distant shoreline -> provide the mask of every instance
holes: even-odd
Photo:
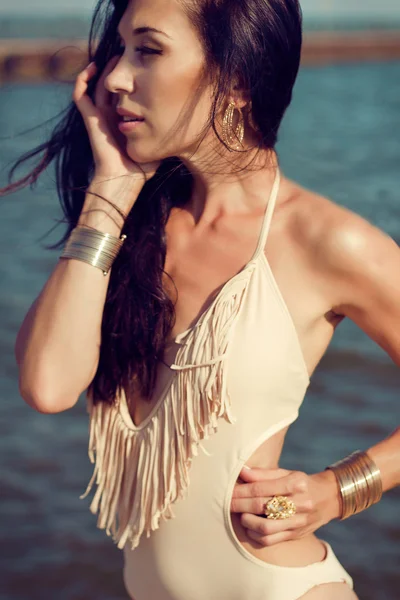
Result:
[[[0,83],[10,82],[61,81],[73,81],[78,73],[85,65],[87,61],[87,40],[67,39],[25,39],[12,38],[8,39],[0,39]],[[301,65],[308,66],[359,62],[400,60],[400,30],[385,30],[368,31],[327,31],[305,32]]]

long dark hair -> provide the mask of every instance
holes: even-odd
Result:
[[[128,398],[139,388],[144,399],[151,399],[155,384],[158,361],[163,355],[166,340],[175,323],[175,303],[167,294],[163,286],[166,246],[165,228],[172,208],[183,205],[190,199],[194,178],[177,156],[163,160],[155,176],[145,184],[136,203],[126,219],[123,230],[127,239],[112,268],[103,316],[99,365],[95,376],[88,389],[95,401],[113,402],[123,387]],[[300,64],[302,41],[302,13],[298,0],[180,0],[203,45],[208,76],[215,82],[215,96],[208,123],[223,144],[215,125],[216,114],[224,99],[230,94],[233,79],[238,76],[251,101],[251,118],[259,139],[258,150],[274,150],[278,139],[278,131],[284,115],[290,104]],[[77,224],[94,171],[93,155],[84,122],[75,104],[71,102],[62,118],[53,130],[49,140],[19,158],[9,172],[9,184],[0,190],[1,195],[13,192],[30,184],[32,188],[43,171],[55,160],[57,190],[68,227],[62,239],[47,249],[61,249]],[[89,84],[88,94],[93,97],[97,81],[108,62],[119,50],[117,27],[128,5],[128,0],[98,0],[90,26],[88,60],[97,62],[97,74]],[[30,173],[14,183],[10,183],[16,169],[24,162],[43,153],[42,157]]]

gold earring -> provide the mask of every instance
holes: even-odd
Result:
[[[241,108],[237,107],[233,101],[231,101],[225,113],[223,120],[222,135],[224,141],[230,150],[241,150],[243,146],[244,132],[244,117]],[[239,112],[239,122],[235,131],[233,127],[233,116],[236,107]]]

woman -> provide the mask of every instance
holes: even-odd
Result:
[[[16,345],[22,398],[35,409],[48,414],[70,409],[87,388],[90,423],[89,456],[96,466],[87,490],[98,484],[90,509],[125,555],[124,578],[129,595],[137,600],[236,600],[355,599],[353,580],[336,558],[330,545],[314,535],[318,528],[336,518],[346,518],[380,500],[383,492],[398,484],[393,458],[400,439],[399,429],[376,447],[354,454],[313,475],[277,468],[286,432],[297,416],[312,375],[340,322],[348,315],[399,363],[400,252],[392,239],[357,215],[298,185],[283,175],[275,149],[279,127],[290,102],[299,67],[302,36],[301,11],[297,0],[140,0],[116,1],[98,3],[90,36],[101,25],[97,50],[89,52],[92,63],[77,76],[71,109],[43,149],[46,156],[24,184],[35,179],[52,160],[56,159],[59,189],[69,226],[61,259],[21,326]]]

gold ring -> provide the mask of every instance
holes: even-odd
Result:
[[[264,513],[267,518],[272,519],[285,519],[290,517],[296,513],[296,506],[294,502],[290,500],[285,496],[273,496],[265,505]]]

